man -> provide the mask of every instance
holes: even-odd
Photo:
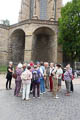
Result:
[[[52,76],[53,82],[53,96],[55,99],[59,98],[57,95],[58,83],[58,78],[56,72],[57,74],[57,69],[58,69],[57,65],[56,65],[53,72],[52,71],[53,78]]]
[[[58,92],[61,88],[61,84],[63,71],[60,64],[57,64],[57,72],[56,73],[58,81],[58,90],[57,88]]]
[[[50,92],[54,91],[53,90],[53,82],[52,77],[52,73],[54,70],[54,63],[50,63],[49,74],[49,78],[50,88]]]
[[[44,76],[45,75],[46,76],[45,85],[46,88],[49,89],[49,72],[50,74],[49,69],[49,63],[48,62],[44,62],[45,72]]]
[[[40,72],[37,68],[37,65],[34,65],[34,70],[32,72],[32,81],[33,87],[32,85],[33,89],[33,98],[37,97],[35,96],[36,87],[37,89],[37,96],[39,99],[40,97]]]

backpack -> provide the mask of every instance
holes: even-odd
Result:
[[[27,71],[23,71],[25,72],[22,72],[21,77],[22,80],[27,80],[28,79],[28,75]]]
[[[36,71],[36,70],[32,72],[32,79],[33,81],[37,81],[39,78],[40,77],[38,71]]]

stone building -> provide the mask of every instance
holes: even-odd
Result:
[[[60,16],[60,12],[62,5],[62,0],[22,0],[21,9],[19,15],[19,22],[16,24],[10,26],[0,25],[0,66],[1,64],[5,65],[8,64],[9,61],[13,61],[15,65],[16,64],[19,62],[23,62],[24,61],[28,62],[32,60],[33,61],[46,61],[53,62],[57,63],[57,62],[61,63],[62,61],[62,51],[60,47],[61,46],[58,46],[57,38],[58,36],[58,19]]]

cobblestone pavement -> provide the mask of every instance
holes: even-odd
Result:
[[[13,94],[13,90],[0,90],[0,120],[80,120],[80,85],[78,84],[74,84],[74,89],[75,89],[73,93],[71,93],[71,96],[65,96],[65,87],[63,84],[61,91],[57,94],[59,95],[59,99],[53,99],[53,97],[51,93],[47,92],[43,95],[41,95],[40,99],[38,98],[33,99],[31,94],[30,98],[31,96],[31,100],[29,101],[23,101],[22,102],[21,97],[14,97]]]

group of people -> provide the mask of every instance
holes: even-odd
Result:
[[[40,95],[45,93],[47,88],[48,90],[46,91],[52,92],[53,96],[53,98],[60,98],[57,95],[58,91],[59,92],[61,88],[61,83],[63,79],[64,79],[66,87],[66,94],[64,95],[69,96],[70,96],[71,91],[72,91],[74,90],[70,88],[73,87],[72,80],[73,75],[72,72],[72,67],[71,69],[70,64],[67,65],[63,71],[63,69],[61,65],[62,64],[57,64],[45,62],[44,63],[42,62],[38,62],[35,64],[32,62],[28,63],[30,64],[25,63],[23,64],[19,63],[16,67],[15,72],[13,69],[13,63],[11,62],[9,62],[9,67],[8,65],[6,79],[7,79],[6,84],[6,89],[9,90],[7,89],[12,89],[11,86],[11,81],[13,76],[15,79],[15,87],[14,94],[15,96],[19,96],[21,95],[20,91],[22,90],[22,99],[25,100],[29,100],[30,98],[30,93],[34,94],[33,95],[33,98],[38,97],[36,98],[40,98]]]

